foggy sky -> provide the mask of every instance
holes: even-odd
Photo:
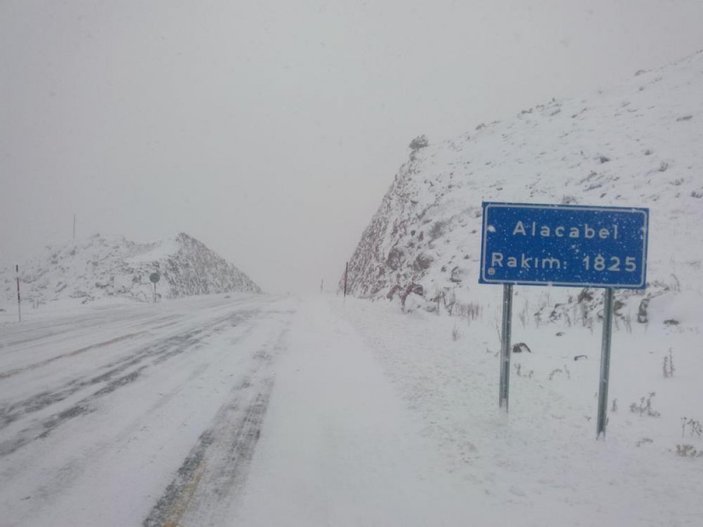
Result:
[[[184,231],[195,236],[249,274],[264,289],[275,292],[316,290],[322,278],[332,288],[400,164],[407,159],[409,140],[424,132],[432,143],[473,129],[480,122],[502,119],[553,97],[583,96],[632,76],[636,70],[661,66],[703,48],[703,2],[696,0],[414,0],[322,1],[318,0],[80,1],[0,0],[0,263],[9,264],[39,253],[45,244],[70,241],[74,212],[78,218],[78,236],[115,233],[137,241],[152,241]]]

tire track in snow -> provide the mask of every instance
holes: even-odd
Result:
[[[41,410],[48,406],[64,400],[83,388],[111,381],[117,375],[150,358],[154,358],[160,362],[179,354],[198,345],[204,332],[215,333],[219,325],[221,330],[229,323],[235,325],[249,318],[253,312],[231,314],[217,319],[204,327],[168,337],[138,348],[130,355],[111,362],[99,369],[108,370],[96,376],[83,376],[70,381],[60,388],[40,393],[23,400],[0,409],[0,430],[21,416]]]
[[[57,412],[24,428],[14,438],[0,442],[0,457],[8,455],[37,439],[44,439],[57,428],[73,418],[95,411],[95,401],[112,392],[137,380],[144,370],[157,365],[184,352],[194,350],[200,347],[205,336],[219,333],[228,327],[235,326],[251,318],[259,311],[246,311],[228,314],[213,321],[206,326],[164,339],[157,342],[140,348],[131,355],[113,362],[103,368],[109,368],[105,373],[91,377],[82,377],[69,382],[60,389],[41,393],[19,402],[0,409],[0,430],[22,417],[59,403],[85,388],[99,387],[96,391],[66,409]],[[151,364],[141,364],[151,359]]]
[[[81,453],[80,460],[72,459],[53,473],[45,476],[43,482],[33,493],[32,499],[35,507],[40,507],[40,503],[51,499],[60,493],[62,489],[70,487],[76,479],[86,472],[93,463],[107,452],[113,449],[115,443],[121,443],[144,427],[144,422],[149,422],[152,417],[158,414],[161,409],[169,404],[180,392],[182,386],[177,386],[165,393],[153,404],[146,409],[142,415],[110,440],[97,443]],[[188,384],[196,379],[207,369],[207,364],[201,364],[192,371],[184,384]],[[9,481],[19,473],[18,467],[17,466],[0,471],[0,478]],[[70,411],[84,413],[90,413],[87,411],[82,412],[74,407]]]
[[[288,332],[285,328],[279,335],[275,344],[270,350],[261,350],[255,354],[255,366],[246,378],[232,390],[230,400],[223,405],[217,413],[210,428],[203,432],[177,471],[175,477],[144,521],[143,527],[174,527],[188,525],[209,525],[222,523],[223,515],[232,499],[236,499],[237,491],[243,486],[258,441],[274,383],[272,364],[275,358],[283,348],[283,341]]]
[[[76,325],[76,319],[71,317],[64,320],[54,320],[49,327],[38,326],[42,322],[29,322],[27,327],[17,328],[10,328],[13,334],[0,340],[0,348],[8,348],[15,352],[21,352],[26,351],[27,345],[32,346],[40,344],[46,340],[50,340],[54,343],[75,337]],[[104,313],[100,312],[80,319],[80,329],[85,332],[114,322],[113,316],[117,316],[120,324],[114,329],[118,330],[124,327],[155,327],[156,322],[166,322],[178,319],[182,315],[174,314],[151,316],[141,313],[124,315],[119,313]]]
[[[42,361],[25,366],[17,368],[4,372],[0,372],[0,380],[22,373],[42,367],[62,359],[79,355],[88,351],[90,351],[139,336],[146,334],[146,330],[124,335],[83,347],[76,350],[58,355]]]

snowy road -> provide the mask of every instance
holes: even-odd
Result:
[[[273,367],[295,308],[295,302],[259,297],[224,298],[220,296],[145,306],[126,305],[96,308],[41,321],[3,326],[0,341],[0,464],[2,525],[203,525],[215,522],[246,474],[273,384]]]
[[[439,469],[442,465],[420,438],[419,429],[394,392],[371,353],[351,327],[332,313],[325,299],[295,300],[251,297],[190,299],[153,306],[128,305],[86,309],[33,322],[3,326],[0,371],[0,491],[3,525],[139,526],[266,525],[429,525],[449,522],[466,497],[452,489]],[[439,499],[443,505],[439,512],[431,504]]]
[[[587,355],[598,349],[599,335],[586,328],[517,326],[514,336],[529,342],[535,352],[514,357],[513,402],[509,418],[496,410],[497,362],[492,315],[474,322],[422,313],[403,314],[393,305],[322,297],[303,299],[236,295],[192,298],[153,305],[127,304],[30,311],[22,324],[0,319],[0,526],[242,526],[498,525],[699,526],[703,513],[700,503],[701,457],[676,455],[679,443],[703,452],[703,436],[692,424],[700,422],[702,356],[695,345],[699,337],[698,327],[621,329],[615,332],[609,440],[595,442],[593,420],[597,358],[574,361],[572,355]],[[661,377],[661,350],[671,348],[681,371],[672,378]],[[653,392],[657,412],[647,416],[627,404]]]

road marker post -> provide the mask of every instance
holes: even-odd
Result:
[[[16,263],[16,276],[17,292],[18,314],[18,322],[22,322],[21,307],[20,286],[19,266]]]
[[[346,298],[347,294],[348,275],[349,263],[347,262],[345,267],[344,280],[343,297]]]

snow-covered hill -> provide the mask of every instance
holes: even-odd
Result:
[[[348,288],[354,296],[376,298],[414,293],[412,298],[453,300],[460,296],[466,303],[493,288],[478,285],[481,227],[481,201],[492,201],[650,207],[650,224],[647,297],[657,298],[660,307],[665,306],[660,297],[673,292],[701,299],[703,241],[703,51],[672,65],[654,71],[639,71],[625,84],[582,99],[556,100],[523,111],[508,121],[477,125],[471,132],[438,144],[413,141],[410,159],[401,167],[349,262]],[[619,291],[619,299],[634,306],[641,304],[641,293]],[[558,296],[575,298],[579,291],[559,289]],[[528,288],[524,295],[538,295],[541,288]],[[670,316],[685,317],[684,308]]]
[[[95,235],[86,240],[57,247],[47,247],[43,254],[20,266],[20,275],[23,303],[35,305],[55,300],[71,298],[85,302],[107,297],[124,297],[144,301],[153,299],[153,287],[149,277],[156,272],[161,276],[156,288],[158,294],[166,298],[235,291],[248,292],[260,292],[260,287],[233,265],[209,249],[204,244],[184,233],[180,233],[174,238],[152,243],[135,243],[122,238],[111,238]],[[0,285],[4,302],[9,303],[16,297],[15,270],[9,267],[0,274]]]

